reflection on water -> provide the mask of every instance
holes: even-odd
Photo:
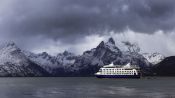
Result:
[[[167,78],[145,79],[99,79],[91,77],[91,78],[85,77],[87,78],[78,78],[72,77],[68,78],[59,77],[55,78],[0,78],[0,98],[165,98],[169,97],[171,98],[175,98],[175,83],[174,85],[175,78]]]

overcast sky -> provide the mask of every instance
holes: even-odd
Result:
[[[0,42],[13,41],[17,44],[20,48],[29,50],[37,53],[45,51],[52,54],[68,50],[77,54],[81,54],[85,50],[93,48],[101,42],[99,41],[106,40],[112,35],[120,49],[120,42],[125,40],[138,43],[142,49],[142,52],[159,52],[167,56],[175,55],[175,5],[175,0],[0,0]]]

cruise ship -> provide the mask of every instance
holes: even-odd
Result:
[[[139,78],[141,77],[140,68],[133,65],[131,67],[131,65],[129,62],[128,64],[123,66],[121,65],[114,65],[112,62],[111,64],[103,66],[102,69],[101,67],[97,73],[95,73],[95,76],[98,78]]]

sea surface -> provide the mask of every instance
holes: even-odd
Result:
[[[17,78],[0,78],[0,98],[175,98],[175,77],[156,77],[137,79],[98,79],[94,77],[47,77],[25,78],[19,77]]]

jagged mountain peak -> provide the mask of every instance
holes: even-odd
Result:
[[[46,52],[43,52],[37,55],[41,56],[46,57],[50,55]]]
[[[15,46],[17,45],[13,42],[8,42],[7,45],[7,47],[11,46]]]
[[[76,55],[66,50],[62,53],[58,53],[57,56],[57,57],[64,56],[74,56]]]
[[[99,58],[106,56],[107,54],[111,54],[111,56],[113,52],[114,55],[121,55],[121,51],[120,50],[115,44],[115,42],[112,37],[110,38],[109,38],[107,42],[101,41],[101,42],[97,47],[92,49],[88,51],[86,51],[82,54],[84,55],[89,56],[101,57]]]
[[[111,43],[111,44],[115,45],[115,42],[113,38],[111,37],[109,38],[107,43]]]
[[[97,46],[97,48],[104,47],[105,44],[104,41],[100,41],[102,42]]]
[[[17,71],[15,68],[19,69],[16,67],[25,67],[23,66],[27,67],[29,65],[29,61],[27,57],[22,52],[14,43],[7,43],[3,45],[5,46],[4,47],[0,49],[0,65],[3,66],[7,66],[5,67],[9,68],[13,67],[14,68],[9,70]],[[5,68],[2,70],[6,70]]]
[[[13,42],[7,42],[9,43],[5,43],[0,46],[0,56],[4,57],[6,55],[17,55],[21,54],[21,49]]]
[[[106,47],[104,46],[110,47],[114,47],[115,46],[116,48],[115,43],[115,42],[113,38],[111,37],[110,37],[107,42],[101,41],[101,42],[97,47],[97,48],[100,47]]]
[[[73,55],[74,55],[74,54],[66,50],[62,53],[64,56]]]
[[[8,42],[1,44],[0,49],[6,48],[4,49],[6,50],[10,50],[8,49],[15,50],[20,50],[17,45],[13,42],[11,41],[12,42]]]
[[[109,38],[107,42],[103,44],[106,44],[104,46],[110,50],[112,51],[119,52],[120,52],[120,50],[115,44],[115,42],[113,38],[111,38],[113,37]]]
[[[97,46],[97,50],[100,49],[107,49],[113,51],[120,51],[120,50],[115,44],[115,42],[113,38],[111,38],[113,37],[109,38],[107,42],[101,41],[101,43]]]

